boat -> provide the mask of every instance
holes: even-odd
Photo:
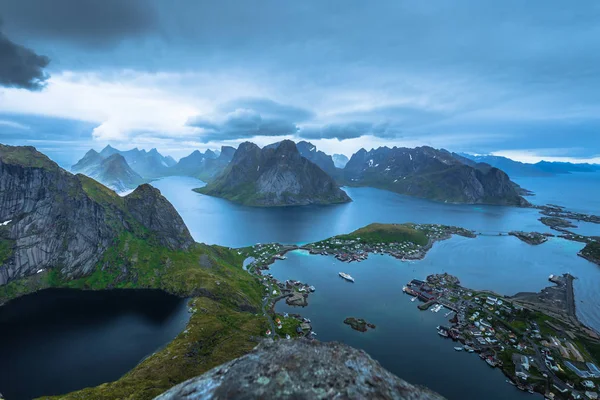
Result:
[[[448,331],[443,329],[439,329],[439,326],[438,328],[438,334],[443,337],[448,337]]]
[[[287,258],[286,256],[280,255],[278,254],[273,257],[279,260],[286,260]]]
[[[492,367],[496,367],[496,363],[490,358],[486,358],[486,362]]]
[[[463,349],[463,347],[454,347],[454,350],[457,351],[462,351]]]
[[[311,285],[309,288],[310,291],[313,292],[316,290],[314,286]]]
[[[352,276],[348,274],[343,272],[339,272],[339,276],[346,280],[350,282],[354,282],[355,281],[353,277]]]
[[[471,346],[467,345],[466,346],[465,344],[464,349],[470,353],[474,352],[474,350]]]
[[[412,302],[416,301],[417,297],[416,296],[412,298],[411,301]]]

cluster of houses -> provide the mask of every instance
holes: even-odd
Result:
[[[523,391],[545,390],[545,385],[535,386],[541,382],[539,376],[543,375],[543,382],[550,381],[550,390],[546,394],[547,398],[566,399],[597,399],[596,388],[600,382],[594,379],[600,379],[600,371],[596,365],[584,356],[577,345],[573,342],[575,338],[560,338],[550,335],[543,335],[537,322],[532,320],[523,320],[517,311],[524,310],[520,305],[511,303],[510,299],[500,298],[490,293],[483,292],[475,293],[460,286],[456,278],[446,274],[428,276],[427,281],[414,279],[405,286],[404,291],[426,302],[423,306],[439,303],[457,312],[451,320],[452,328],[438,327],[440,335],[462,342],[465,350],[479,352],[481,358],[491,366],[503,366],[501,360],[506,351],[510,352],[514,375],[511,374],[513,384]],[[564,376],[564,370],[570,370],[581,379],[573,383],[566,383],[556,375]],[[526,326],[524,334],[510,325],[516,320],[524,322]],[[555,330],[552,323],[547,325]]]

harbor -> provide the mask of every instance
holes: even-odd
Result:
[[[539,293],[519,294],[509,297],[486,291],[475,291],[461,287],[458,278],[446,273],[430,275],[424,280],[413,279],[403,287],[403,292],[425,302],[417,308],[437,312],[444,308],[451,310],[446,316],[456,313],[449,321],[450,326],[436,326],[438,335],[464,345],[454,347],[454,351],[474,352],[492,368],[500,368],[503,372],[518,389],[531,393],[538,392],[551,399],[583,398],[584,395],[593,394],[590,390],[600,383],[600,372],[598,365],[600,338],[597,333],[580,323],[575,316],[572,289],[573,276],[566,274],[562,276],[550,275],[549,281],[557,285],[543,290]]]
[[[489,297],[497,300],[493,307],[501,307],[494,311],[493,315],[488,315],[484,318],[477,314],[474,321],[469,321],[474,325],[488,329],[487,324],[495,331],[491,335],[481,334],[476,331],[469,333],[454,325],[459,321],[465,321],[465,310],[461,310],[461,306],[453,296],[437,296],[436,287],[449,286],[455,285],[460,288],[460,282],[455,278],[447,274],[443,274],[432,280],[420,280],[410,279],[404,287],[404,292],[411,295],[411,304],[419,300],[419,308],[432,310],[429,314],[445,318],[449,323],[438,323],[432,329],[438,338],[444,337],[459,342],[461,346],[450,346],[449,350],[456,355],[464,354],[475,353],[479,354],[480,358],[472,358],[485,362],[488,368],[492,368],[503,373],[510,378],[512,390],[519,389],[526,394],[529,390],[551,394],[558,389],[552,389],[554,384],[564,390],[561,383],[574,385],[576,393],[583,393],[580,382],[559,377],[555,381],[551,378],[545,386],[541,385],[545,378],[531,373],[521,371],[520,363],[515,364],[503,351],[498,351],[497,345],[505,347],[502,341],[519,338],[518,334],[513,333],[516,338],[508,336],[511,331],[502,325],[498,327],[494,326],[494,316],[498,317],[496,311],[502,312],[502,306],[510,307],[513,302],[517,311],[526,311],[532,307],[546,307],[545,312],[552,311],[547,307],[556,301],[556,297],[539,296],[537,304],[532,303],[530,295],[535,292],[522,292],[516,295],[511,301],[499,294],[493,292],[482,290],[472,293],[477,293],[477,299],[469,297],[474,303],[485,301],[484,306],[491,307],[487,302]],[[319,330],[319,340],[335,340],[331,335],[338,337],[348,335],[340,332],[330,322],[325,322],[320,318],[315,318],[310,310],[324,305],[314,304],[311,308],[311,303],[322,295],[323,291],[316,290],[318,296],[313,298],[310,288],[328,287],[324,295],[330,295],[331,283],[313,281],[314,275],[302,278],[292,275],[294,280],[280,280],[270,272],[265,271],[271,268],[273,263],[288,263],[291,257],[296,260],[297,254],[307,254],[300,257],[311,257],[310,245],[294,246],[286,246],[274,244],[256,246],[252,255],[256,260],[253,265],[249,265],[249,270],[256,270],[267,283],[270,309],[274,316],[280,317],[286,314],[288,320],[294,313],[291,308],[302,307],[307,309],[302,311],[302,315],[310,315],[314,322],[307,323],[300,315],[295,315],[296,330],[291,333],[283,327],[274,329],[272,333],[277,334],[281,337],[290,338],[300,335],[312,338],[316,336],[313,326]],[[343,292],[337,297],[337,301],[342,300],[344,304],[351,300],[347,296],[354,292],[350,287],[357,287],[362,294],[359,301],[363,304],[367,304],[372,293],[366,296],[361,288],[366,287],[373,287],[374,283],[369,276],[356,272],[362,270],[359,264],[371,264],[372,258],[367,254],[374,254],[377,260],[388,259],[393,260],[399,258],[383,257],[386,253],[381,247],[375,251],[364,253],[360,263],[344,261],[344,257],[322,257],[324,264],[333,259],[335,265],[349,265],[343,269],[343,273],[352,277],[357,284],[353,285],[347,285],[347,280],[341,276],[339,270],[333,271],[326,267],[322,267],[329,271],[330,276],[337,278]],[[569,320],[569,316],[577,321],[574,304],[571,313],[561,313],[559,309],[553,319],[558,315],[564,317],[558,324],[564,324],[564,321],[573,323],[573,319]],[[572,287],[573,281],[569,280],[570,284],[555,285],[564,289],[565,300],[568,293],[566,288],[571,287],[571,299],[573,298]],[[391,321],[374,321],[377,326],[382,325],[385,329]],[[518,354],[526,355],[529,348],[517,350]],[[385,354],[378,354],[376,350],[371,350],[380,359],[385,359]],[[367,336],[380,335],[379,330],[374,330]],[[332,320],[340,321],[340,316],[331,316]],[[352,312],[354,314],[370,316],[366,313]],[[522,382],[525,375],[530,381]],[[401,294],[403,286],[399,285],[398,289]],[[350,341],[355,340],[351,337],[343,341]],[[560,399],[560,394],[555,394],[555,398]],[[532,311],[540,313],[542,308]],[[546,290],[542,294],[553,293]],[[411,265],[406,262],[398,265]],[[431,381],[427,380],[426,384],[431,385]],[[486,318],[492,316],[492,322]],[[407,376],[407,370],[401,373]],[[586,328],[580,324],[581,330]],[[524,305],[517,303],[530,303]],[[469,319],[474,315],[468,315]],[[546,372],[542,373],[551,376]],[[512,356],[512,352],[507,353]]]

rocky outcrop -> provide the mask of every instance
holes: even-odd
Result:
[[[233,159],[227,168],[207,186],[196,190],[201,193],[224,198],[243,204],[257,206],[277,206],[342,203],[351,200],[323,170],[305,158],[301,156],[294,142],[287,140],[268,146],[262,149],[250,142],[242,143],[236,151]]]
[[[249,354],[215,368],[200,376],[182,383],[156,398],[156,400],[195,399],[295,399],[368,399],[440,400],[444,398],[426,388],[409,384],[386,370],[377,362],[364,352],[339,343],[324,343],[299,339],[293,340],[266,341],[262,343]]]
[[[479,167],[466,164],[458,160],[449,152],[428,147],[419,147],[414,149],[381,147],[368,152],[363,149],[354,154],[344,169],[344,182],[350,185],[375,187],[389,190],[408,195],[446,202],[477,204],[491,204],[525,206],[530,205],[520,194],[518,187],[499,169],[486,165]]]
[[[1,245],[0,285],[47,269],[56,268],[67,278],[79,277],[90,273],[108,247],[112,245],[122,231],[135,231],[137,226],[143,227],[161,242],[171,247],[188,248],[192,240],[180,217],[158,191],[150,190],[145,186],[124,199],[97,182],[82,175],[75,176],[67,172],[32,147],[16,147],[0,145],[0,236]]]
[[[366,332],[369,328],[371,329],[375,329],[376,327],[375,325],[370,323],[363,319],[361,318],[349,317],[344,320],[344,324],[348,325],[353,329],[362,332]]]
[[[159,190],[147,184],[140,186],[132,193],[124,198],[127,210],[137,221],[145,227],[156,233],[159,240],[163,245],[171,249],[188,249],[194,242],[183,220],[169,201],[161,194]]]

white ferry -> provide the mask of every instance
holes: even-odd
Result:
[[[343,278],[348,281],[353,282],[355,281],[353,277],[348,274],[343,272],[339,272],[339,276]]]

